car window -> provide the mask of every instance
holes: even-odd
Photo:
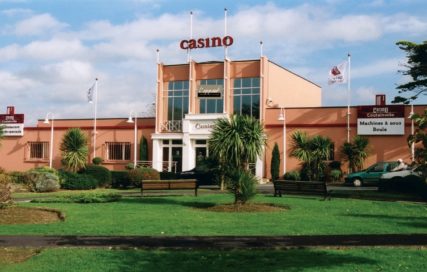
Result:
[[[384,168],[384,163],[377,163],[379,164],[375,165],[371,171],[374,172],[383,172]]]

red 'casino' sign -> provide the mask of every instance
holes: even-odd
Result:
[[[222,38],[221,37],[203,38],[196,39],[182,40],[180,43],[180,48],[185,50],[189,49],[206,48],[215,47],[230,46],[232,45],[234,41],[232,37],[230,36],[226,36]]]

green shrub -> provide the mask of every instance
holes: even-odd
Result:
[[[92,159],[92,163],[95,165],[100,165],[103,161],[104,160],[100,157],[96,157]]]
[[[137,168],[129,171],[129,176],[134,186],[139,187],[141,186],[141,182],[144,180],[160,180],[160,175],[158,171],[152,168]]]
[[[380,191],[392,192],[407,193],[421,196],[425,200],[427,200],[427,184],[426,179],[413,176],[402,179],[398,178],[400,179],[380,180],[378,186]]]
[[[25,184],[26,182],[26,174],[25,172],[13,171],[14,172],[10,172],[9,175],[11,179],[11,182],[17,184]]]
[[[170,180],[177,179],[179,175],[179,174],[173,172],[169,172],[163,171],[164,172],[160,172],[160,179],[163,180]]]
[[[0,173],[0,209],[5,208],[11,204],[12,202],[11,194],[11,190],[10,186],[11,180],[10,176],[4,173]]]
[[[119,201],[122,197],[120,194],[116,193],[86,193],[82,194],[62,196],[58,196],[53,198],[37,199],[32,200],[31,202],[36,203],[103,203]]]
[[[74,190],[81,190],[94,189],[97,187],[98,181],[92,176],[84,174],[72,173],[73,172],[60,171],[60,175],[62,179],[62,181],[61,188],[65,189]]]
[[[89,175],[95,178],[98,182],[98,186],[101,187],[110,187],[112,182],[111,172],[106,167],[98,165],[87,165],[85,169],[84,169],[79,173]]]
[[[285,180],[300,181],[301,179],[300,173],[297,171],[288,171],[290,172],[286,172],[283,177],[284,181]]]
[[[341,180],[342,174],[341,170],[335,169],[334,169],[330,171],[329,176],[331,181],[336,182]]]
[[[31,192],[50,192],[58,190],[60,187],[60,180],[56,170],[49,168],[41,167],[39,168],[35,168],[30,170],[25,173],[25,184]]]
[[[125,188],[129,187],[132,183],[129,176],[129,172],[127,171],[109,171],[111,172],[112,180],[112,187],[115,188]]]
[[[134,169],[134,164],[132,163],[128,163],[127,165],[126,163],[125,169],[130,170]]]
[[[340,161],[331,161],[328,165],[328,167],[332,170],[341,170],[341,165],[342,165]]]

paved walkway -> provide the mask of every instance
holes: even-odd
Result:
[[[124,248],[131,247],[144,248],[187,249],[191,248],[198,249],[236,249],[259,248],[271,249],[293,247],[306,247],[343,246],[347,247],[370,246],[427,246],[427,234],[393,234],[389,235],[325,235],[303,236],[175,236],[167,237],[145,236],[22,236],[0,236],[0,247],[117,247]]]

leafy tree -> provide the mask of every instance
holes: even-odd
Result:
[[[148,144],[147,139],[143,136],[140,141],[140,160],[143,161],[148,161]]]
[[[279,178],[280,174],[279,175],[280,169],[280,155],[279,148],[277,143],[275,143],[275,144],[272,151],[271,166],[271,177],[273,181],[277,180]]]
[[[262,154],[266,141],[266,137],[261,123],[256,119],[250,116],[244,115],[234,115],[229,119],[224,118],[217,120],[213,129],[209,142],[210,154],[221,163],[221,170],[231,183],[235,197],[235,204],[242,204],[246,201],[240,197],[242,190],[241,182],[235,178],[236,171],[249,171],[249,163],[256,161],[257,157]],[[240,181],[246,181],[251,179],[244,178]]]
[[[415,114],[411,116],[411,119],[414,120],[416,127],[414,135],[410,135],[408,138],[408,144],[410,147],[412,143],[421,143],[423,147],[419,146],[415,149],[415,160],[419,163],[425,164],[427,161],[427,135],[425,131],[427,127],[427,109],[425,109],[423,114]]]
[[[412,101],[418,98],[418,96],[422,94],[427,96],[427,40],[419,44],[407,41],[400,41],[395,44],[401,49],[405,51],[408,59],[408,63],[403,66],[408,70],[400,71],[399,72],[404,75],[412,78],[412,80],[406,83],[402,84],[397,87],[399,94],[403,93],[412,94],[408,97],[396,96],[392,102],[393,103],[401,103],[408,104]]]
[[[341,155],[343,156],[345,161],[349,162],[349,170],[352,172],[358,171],[363,168],[363,164],[369,153],[368,150],[369,141],[368,138],[362,136],[356,135],[351,142],[346,142],[341,146],[340,151]]]
[[[87,144],[87,138],[79,128],[72,128],[67,131],[63,137],[60,149],[62,152],[62,162],[66,169],[74,173],[85,167],[87,160],[89,150]]]
[[[305,132],[297,131],[291,136],[292,143],[291,152],[291,156],[298,158],[299,160],[303,162],[303,167],[309,180],[319,180],[323,177],[326,166],[324,161],[329,159],[332,142],[329,138],[317,135],[311,138]]]

